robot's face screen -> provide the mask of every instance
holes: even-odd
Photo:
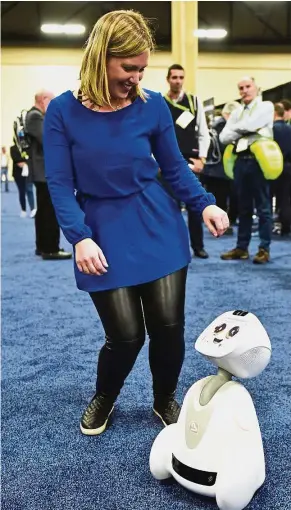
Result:
[[[214,336],[213,342],[219,344],[226,338],[227,339],[232,338],[236,335],[237,335],[241,327],[237,326],[228,327],[226,323],[222,323],[214,328],[214,332],[215,338]]]

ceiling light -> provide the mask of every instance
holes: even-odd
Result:
[[[224,29],[198,29],[194,31],[194,35],[200,39],[219,39],[223,38],[227,35],[227,31]]]
[[[64,25],[56,24],[43,24],[41,27],[41,31],[48,34],[58,34],[75,35],[79,35],[84,33],[85,31],[85,26],[78,24],[68,24]]]

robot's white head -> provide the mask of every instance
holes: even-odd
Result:
[[[254,377],[261,373],[269,363],[271,355],[271,344],[267,332],[257,317],[252,313],[240,310],[235,310],[224,313],[215,319],[203,332],[196,341],[195,345],[195,349],[206,357],[215,365],[226,370],[233,375],[242,378],[249,378]]]

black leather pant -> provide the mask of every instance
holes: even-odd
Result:
[[[145,341],[146,329],[149,337],[149,359],[153,380],[153,388],[154,394],[169,394],[175,391],[184,358],[184,310],[187,267],[156,281],[136,286],[92,293],[90,295],[97,310],[105,331],[106,341],[99,354],[96,389],[97,394],[109,395],[115,400],[134,364],[139,352]]]

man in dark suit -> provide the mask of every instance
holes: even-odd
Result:
[[[71,258],[72,254],[64,251],[59,247],[60,237],[60,230],[50,196],[45,176],[43,145],[42,137],[43,135],[43,127],[44,115],[50,101],[54,96],[53,92],[42,90],[35,94],[35,104],[27,113],[25,123],[27,132],[30,138],[31,142],[29,153],[29,166],[30,178],[35,185],[36,189],[37,211],[35,217],[36,247],[35,254],[41,256],[45,260],[62,260]]]

